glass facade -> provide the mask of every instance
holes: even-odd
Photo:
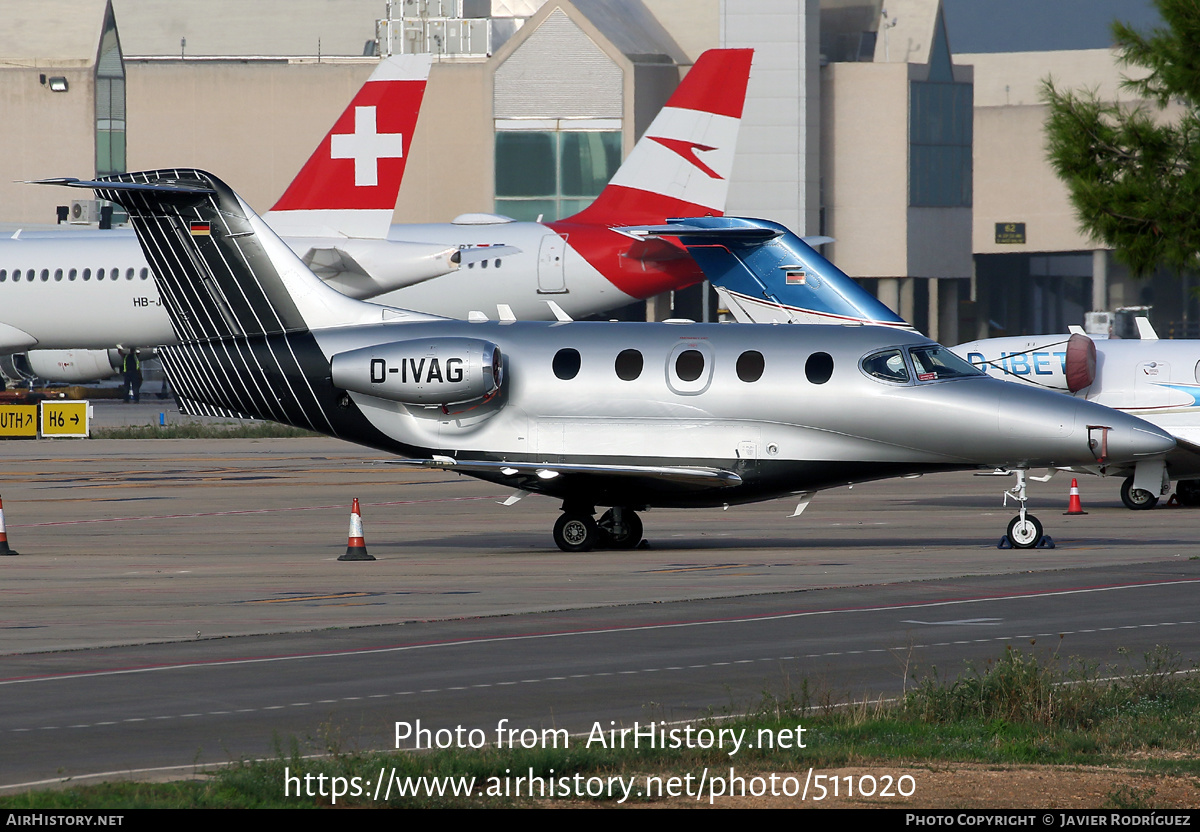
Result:
[[[540,215],[546,222],[570,216],[586,208],[602,190],[620,165],[622,144],[620,131],[548,131],[498,130],[495,135],[495,212],[526,221],[535,221]]]
[[[970,207],[972,201],[973,84],[954,82],[953,70],[943,18],[939,13],[931,51],[928,81],[913,81],[910,86],[909,151],[909,205],[921,207]]]
[[[912,82],[910,94],[910,205],[956,207],[972,205],[972,151],[973,85],[965,83]]]
[[[110,8],[106,17],[100,47],[95,80],[96,102],[96,174],[100,176],[126,171],[126,100],[124,67],[114,18]]]

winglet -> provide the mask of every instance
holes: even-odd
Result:
[[[732,217],[695,217],[671,220],[665,225],[634,227],[623,230],[633,235],[679,238],[739,321],[746,319],[759,323],[873,324],[911,330],[911,326],[787,228],[771,221]]]

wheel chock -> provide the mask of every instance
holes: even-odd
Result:
[[[1056,547],[1052,538],[1048,535],[1043,535],[1034,548],[1039,549],[1055,549]]]
[[[1007,534],[1006,534],[1001,537],[999,542],[996,547],[998,549],[1012,549],[1013,547],[1011,542]]]

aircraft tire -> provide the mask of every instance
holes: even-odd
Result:
[[[616,549],[633,549],[639,544],[643,536],[643,525],[641,520],[635,512],[629,509],[625,509],[625,532],[620,538],[611,532],[614,518],[612,508],[603,514],[598,522],[604,547]]]
[[[1200,481],[1194,480],[1179,480],[1176,486],[1176,494],[1181,505],[1187,507],[1193,507],[1200,506]]]
[[[593,517],[587,514],[564,512],[555,523],[553,533],[555,543],[563,552],[586,552],[594,548],[599,539],[599,529]]]
[[[1039,520],[1032,515],[1026,514],[1023,521],[1020,514],[1011,520],[1008,526],[1007,534],[1012,547],[1021,549],[1034,548],[1043,536],[1043,527]]]
[[[1123,482],[1120,493],[1122,501],[1127,508],[1133,510],[1147,510],[1152,508],[1158,503],[1158,496],[1146,490],[1133,488],[1134,477],[1130,476]]]

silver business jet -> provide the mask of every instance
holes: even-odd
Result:
[[[235,414],[291,424],[511,487],[518,497],[533,491],[563,500],[553,539],[565,551],[635,546],[643,533],[637,512],[652,507],[711,507],[793,496],[802,506],[820,489],[891,477],[953,470],[1085,465],[1159,457],[1175,447],[1170,435],[1136,418],[1048,391],[1019,388],[990,378],[937,344],[914,332],[878,326],[751,326],[449,320],[354,300],[324,285],[230,188],[210,173],[181,169],[125,174],[95,181],[56,180],[89,189],[127,208],[156,279],[180,344],[163,349],[163,359],[185,406],[196,412]],[[1015,546],[1033,547],[1042,536],[1041,526],[1023,504],[1007,530]],[[596,507],[609,507],[597,522]]]

